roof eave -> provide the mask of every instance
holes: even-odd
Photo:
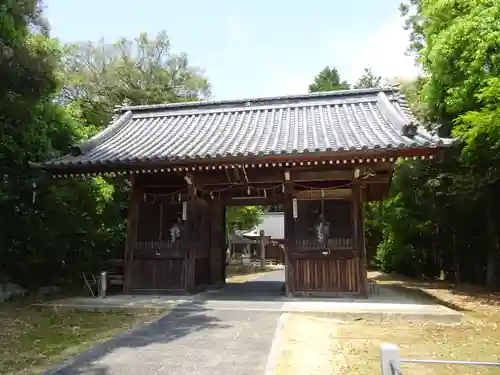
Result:
[[[281,155],[266,155],[244,156],[195,159],[160,160],[145,160],[112,162],[86,163],[81,162],[72,164],[48,163],[32,163],[36,167],[52,173],[72,173],[76,174],[83,173],[106,172],[111,172],[134,169],[147,169],[180,168],[193,168],[201,166],[209,168],[216,166],[227,166],[244,164],[252,166],[275,166],[281,163],[320,162],[327,161],[344,160],[357,162],[361,159],[367,159],[384,158],[388,159],[402,157],[423,157],[437,154],[441,150],[451,146],[454,144],[447,141],[442,144],[423,147],[412,147],[385,149],[365,150],[361,150],[341,152],[328,152],[308,153]]]
[[[117,119],[104,129],[89,139],[76,144],[71,147],[72,151],[78,155],[87,153],[96,147],[112,137],[122,130],[132,118],[132,111],[126,111]]]

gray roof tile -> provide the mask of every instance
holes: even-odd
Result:
[[[74,146],[74,153],[46,164],[66,165],[130,163],[142,161],[217,158],[228,156],[275,155],[314,152],[336,152],[360,150],[385,150],[418,147],[438,147],[451,144],[451,140],[440,138],[429,133],[419,126],[416,135],[409,137],[403,135],[403,127],[416,121],[403,98],[393,89],[362,89],[284,97],[244,100],[180,103],[122,108],[120,117],[106,129],[89,140]]]

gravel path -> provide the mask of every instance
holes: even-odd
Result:
[[[196,309],[185,309],[181,305],[163,318],[141,329],[117,337],[78,356],[68,363],[44,374],[65,375],[87,374],[100,375],[119,375],[158,374],[191,375],[199,374],[208,375],[264,375],[269,354],[280,314],[279,310],[267,311],[236,309],[214,309],[201,302]],[[256,297],[263,293],[268,295],[279,294],[283,274],[281,270],[264,275],[253,281],[225,289],[220,295],[251,294]]]

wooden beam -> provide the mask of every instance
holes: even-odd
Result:
[[[335,180],[347,181],[352,180],[354,174],[353,170],[344,170],[322,171],[297,171],[291,170],[291,181],[299,182],[318,181],[337,181]]]
[[[353,179],[354,175],[354,168],[339,170],[322,170],[310,168],[303,168],[290,170],[290,181],[297,182],[334,181],[349,181]],[[277,184],[285,182],[284,169],[254,169],[245,171],[245,178],[241,178],[239,182],[233,180],[232,185],[239,185],[243,186],[250,185],[272,183]],[[222,171],[212,171],[214,172],[199,173],[195,175],[197,186],[221,185],[228,185],[227,174]],[[388,171],[379,171],[365,180],[369,181],[387,181],[392,176]],[[367,167],[359,167],[362,176],[368,171]]]
[[[339,188],[337,189],[327,189],[319,191],[320,190],[306,190],[295,192],[294,195],[298,200],[319,200],[342,199],[352,199],[352,189],[348,188]]]

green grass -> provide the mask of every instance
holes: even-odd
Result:
[[[0,306],[0,375],[29,374],[38,373],[46,368],[87,349],[96,344],[104,341],[119,333],[123,332],[154,318],[154,314],[133,314],[105,313],[74,311],[66,311],[56,312],[50,309],[36,308],[24,303],[5,303]]]

